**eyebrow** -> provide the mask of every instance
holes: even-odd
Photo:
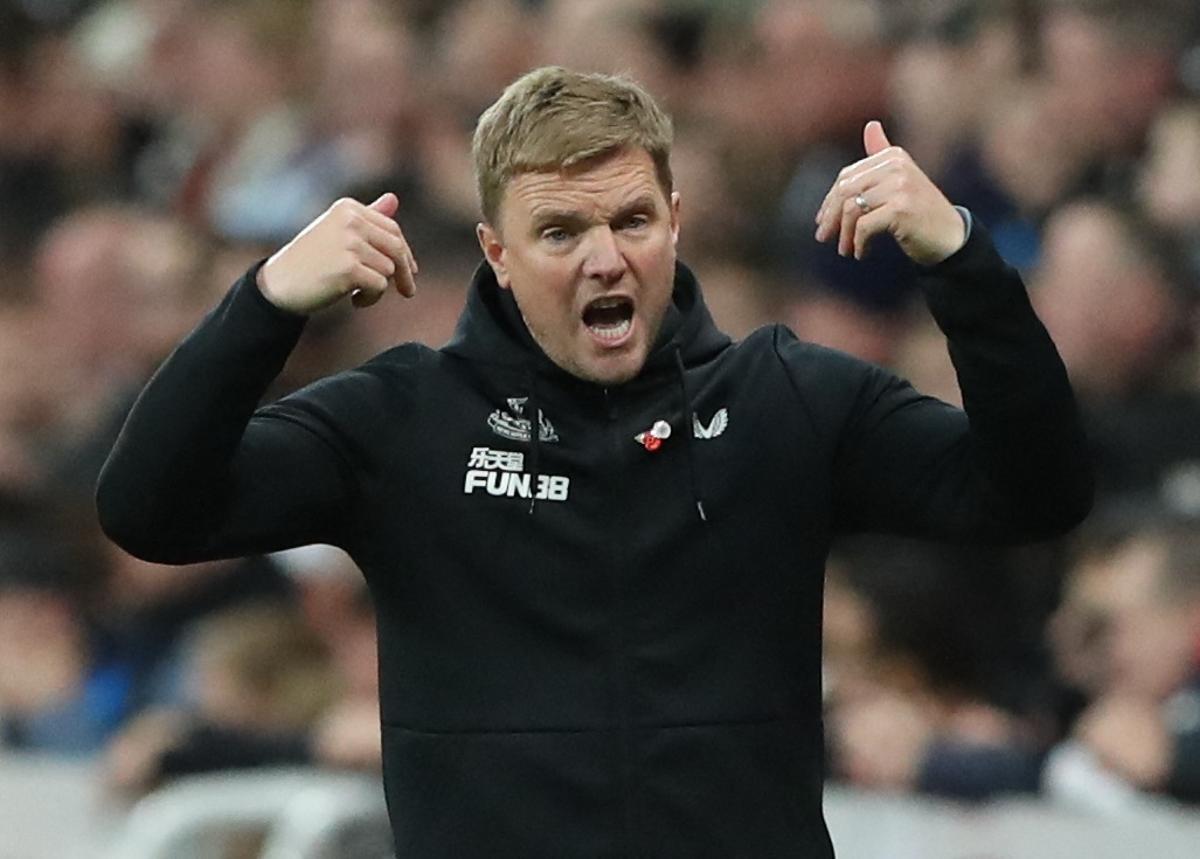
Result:
[[[539,231],[549,225],[554,224],[572,228],[579,228],[586,225],[587,220],[582,214],[575,210],[565,209],[547,209],[535,213],[532,220],[534,229]],[[656,202],[653,196],[647,193],[640,195],[618,209],[612,219],[617,222],[637,213],[656,211]]]
[[[572,210],[566,210],[548,209],[535,214],[533,218],[533,228],[538,231],[552,224],[570,227],[574,229],[583,226],[587,221],[579,212]]]
[[[634,214],[649,212],[657,212],[657,201],[652,195],[645,193],[640,195],[630,202],[620,208],[616,213],[614,220],[620,221]]]

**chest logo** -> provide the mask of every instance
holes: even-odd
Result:
[[[727,428],[729,423],[728,410],[722,406],[713,416],[707,426],[701,424],[698,417],[693,413],[693,434],[696,439],[713,439],[723,434]]]
[[[497,497],[520,498],[562,502],[568,500],[570,481],[567,476],[538,473],[536,484],[531,473],[525,472],[525,454],[521,452],[474,447],[469,457],[463,486],[464,494],[471,495],[478,492]]]
[[[492,412],[488,419],[488,425],[498,435],[508,440],[529,442],[531,435],[531,419],[525,416],[525,409],[528,397],[507,398],[508,411],[498,409]],[[559,437],[555,429],[542,411],[538,408],[539,441],[545,443],[559,442]]]

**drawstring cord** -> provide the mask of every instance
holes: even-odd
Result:
[[[531,367],[527,370],[528,382],[528,399],[527,404],[529,412],[530,440],[530,502],[528,510],[530,516],[535,512],[540,472],[540,455],[541,415],[538,402],[536,384],[536,371]]]
[[[685,370],[679,346],[677,344],[674,349],[675,362],[682,396],[684,414],[682,431],[684,435],[685,446],[692,492],[698,514],[701,521],[706,523],[708,521],[698,483],[698,476],[694,446],[694,426],[697,420],[692,409],[691,402],[685,379]]]

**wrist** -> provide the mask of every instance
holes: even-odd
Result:
[[[258,268],[255,277],[255,284],[259,291],[267,301],[277,308],[285,310],[289,309],[281,302],[275,293],[268,272],[271,262],[269,259],[267,262]]]
[[[267,301],[277,309],[286,313],[298,316],[308,316],[311,311],[306,308],[296,307],[285,299],[286,291],[279,288],[280,273],[274,265],[274,258],[269,258],[258,270],[255,276],[255,284],[258,290]]]
[[[947,219],[946,238],[938,252],[938,258],[930,264],[936,265],[953,256],[964,247],[970,234],[970,221],[965,209],[955,206],[952,207],[953,219]]]

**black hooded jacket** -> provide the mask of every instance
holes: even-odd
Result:
[[[823,565],[834,534],[870,529],[966,541],[1014,542],[1058,535],[1081,520],[1090,506],[1092,477],[1066,373],[1015,272],[1003,265],[978,223],[963,250],[919,275],[958,371],[968,413],[921,395],[886,371],[769,326],[734,344],[714,327],[691,272],[678,266],[672,309],[643,373],[629,383],[608,389],[576,379],[552,364],[532,342],[509,295],[481,266],[453,342],[438,351],[408,343],[265,407],[255,407],[302,332],[303,321],[268,304],[249,273],[168,359],[140,396],[100,478],[98,509],[106,533],[132,553],[155,561],[181,563],[324,541],[347,549],[366,575],[378,612],[385,784],[400,859],[499,857],[824,859],[833,855],[823,819],[820,641]]]

